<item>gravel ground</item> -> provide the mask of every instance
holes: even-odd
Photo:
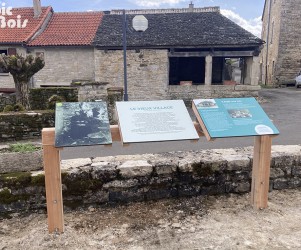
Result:
[[[65,213],[65,233],[61,235],[48,234],[45,214],[33,214],[27,215],[15,214],[9,219],[1,219],[0,224],[0,250],[29,249],[114,249],[157,249],[194,249],[301,249],[301,190],[285,190],[283,191],[274,191],[269,194],[269,209],[256,211],[249,205],[249,194],[241,195],[233,195],[214,197],[197,197],[181,199],[162,200],[155,202],[146,202],[100,208],[90,207],[85,210],[79,210]]]

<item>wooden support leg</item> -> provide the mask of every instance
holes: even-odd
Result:
[[[267,208],[268,199],[269,183],[270,173],[271,151],[272,141],[272,137],[268,135],[264,135],[266,136],[261,136],[255,137],[254,153],[253,160],[252,178],[251,199],[251,203],[255,209],[262,209]]]
[[[62,234],[64,231],[64,221],[63,210],[62,187],[61,175],[60,162],[60,154],[59,149],[54,147],[55,143],[55,130],[52,128],[47,129],[43,129],[42,134],[43,153],[45,176],[46,197],[47,203],[48,227],[49,233],[57,232]]]

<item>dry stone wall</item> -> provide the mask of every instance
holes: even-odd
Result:
[[[63,195],[65,208],[71,208],[80,206],[122,202],[155,200],[165,198],[202,195],[215,195],[229,193],[240,193],[251,192],[251,176],[253,147],[246,148],[222,149],[154,154],[78,159],[62,161],[61,165],[62,170]],[[28,173],[0,174],[0,212],[36,209],[45,209],[44,171]],[[301,186],[301,145],[296,146],[273,146],[272,153],[270,184],[270,190],[277,189],[297,188]]]
[[[17,113],[11,112],[13,113],[0,113],[0,142],[20,140],[36,139],[41,137],[41,132],[43,128],[48,127],[54,127],[54,111],[40,111],[38,112],[23,112]]]

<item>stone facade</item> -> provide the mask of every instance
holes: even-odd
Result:
[[[183,99],[189,101],[194,98],[205,97],[231,97],[254,96],[258,96],[258,91],[260,88],[258,85],[258,62],[257,64],[258,57],[252,57],[248,58],[248,67],[249,71],[247,75],[246,85],[236,85],[228,86],[211,84],[212,64],[212,60],[205,60],[210,63],[211,67],[206,67],[209,76],[205,80],[207,84],[187,86],[175,85],[169,85],[169,59],[167,50],[156,50],[146,49],[141,51],[127,50],[127,56],[128,88],[129,100],[144,100]],[[110,50],[106,51],[100,50],[95,50],[95,73],[96,81],[108,83],[107,87],[124,87],[123,70],[123,51],[119,50]]]
[[[41,138],[41,132],[43,128],[48,127],[54,127],[54,111],[41,111],[37,113],[33,112],[9,113],[0,113],[0,142],[22,140],[37,139]]]
[[[69,86],[73,80],[88,80],[93,81],[95,77],[94,74],[94,49],[89,47],[76,48],[74,47],[57,47],[50,48],[34,48],[31,52],[35,57],[39,53],[44,53],[45,63],[45,67],[34,76],[34,87],[38,87],[42,85],[55,86],[62,86],[60,85]]]
[[[108,203],[155,200],[165,198],[204,195],[213,195],[231,193],[240,193],[251,192],[251,180],[252,158],[253,152],[252,147],[244,148],[205,150],[194,152],[184,152],[138,155],[80,159],[68,160],[61,163],[62,173],[63,195],[65,208]],[[31,172],[0,174],[0,212],[32,210],[45,208],[45,184],[43,171]],[[301,161],[300,157],[301,145],[297,146],[273,146],[272,153],[270,184],[270,190],[284,189],[301,187]]]
[[[261,79],[264,84],[269,85],[278,85],[292,82],[301,68],[301,49],[300,45],[301,39],[301,35],[300,28],[301,18],[300,14],[301,10],[301,5],[299,0],[292,0],[288,1],[284,0],[266,0],[263,16],[263,22],[262,39],[266,41],[266,44],[261,53]]]
[[[157,100],[168,99],[168,54],[168,50],[140,50],[140,52],[133,50],[127,50],[127,75],[129,100]],[[99,82],[107,82],[109,87],[124,87],[124,79],[123,54],[122,50],[107,51],[99,50],[95,50],[95,79]]]

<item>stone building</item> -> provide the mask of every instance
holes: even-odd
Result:
[[[186,100],[199,97],[210,97],[256,95],[259,88],[258,84],[259,66],[259,54],[263,41],[234,23],[221,14],[218,7],[204,8],[195,8],[191,5],[189,9],[149,10],[141,10],[127,11],[127,63],[128,91],[130,100],[161,99],[182,99]],[[109,14],[104,15],[102,23],[99,27],[94,41],[95,51],[95,81],[107,82],[109,87],[123,87],[122,15],[120,11],[114,11]],[[148,29],[143,32],[137,32],[132,25],[133,17],[142,14],[148,21]],[[235,77],[235,69],[239,69],[240,78]]]
[[[36,8],[14,8],[11,10],[5,6],[6,10],[5,15],[1,14],[2,26],[4,21],[5,27],[0,27],[0,54],[13,55],[17,53],[25,55],[27,52],[26,46],[29,41],[33,39],[35,35],[39,34],[43,29],[51,17],[53,11],[51,7],[42,7],[39,5],[35,5]],[[12,76],[8,73],[1,69],[0,70],[0,91],[7,91],[14,88],[14,82]],[[39,1],[35,0],[34,1],[35,4],[39,4]]]
[[[80,80],[90,80],[94,81],[95,77],[94,72],[94,47],[91,45],[103,15],[103,12],[81,12],[55,13],[51,7],[42,7],[40,0],[33,0],[33,7],[25,8],[12,8],[12,15],[3,15],[8,20],[18,20],[18,16],[21,16],[21,24],[27,19],[26,27],[13,27],[0,28],[0,53],[8,55],[16,54],[16,53],[25,55],[30,54],[37,56],[42,54],[45,60],[45,67],[32,78],[32,87],[70,85],[72,81]],[[14,91],[14,82],[12,76],[8,73],[0,69],[0,92],[10,91]]]
[[[262,17],[263,24],[262,35],[262,39],[266,41],[266,43],[262,51],[260,60],[261,64],[261,80],[264,85],[278,85],[292,82],[301,69],[301,45],[300,47],[301,39],[301,4],[300,0],[265,0],[264,10]]]
[[[70,12],[66,13],[53,13],[52,17],[44,31],[29,43],[27,47],[28,52],[36,55],[42,53],[44,54],[45,63],[45,67],[34,76],[33,79],[34,87],[45,86],[66,86],[70,85],[72,81],[83,80],[90,81],[94,81],[95,77],[94,72],[94,47],[91,45],[103,15],[102,12]]]

